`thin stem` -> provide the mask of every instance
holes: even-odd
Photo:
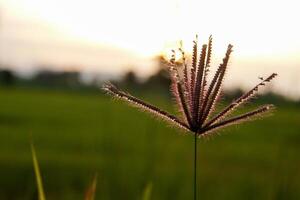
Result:
[[[194,143],[194,200],[197,200],[197,135],[195,132]]]

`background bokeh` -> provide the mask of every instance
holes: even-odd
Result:
[[[160,121],[105,95],[100,89],[103,82],[110,80],[121,88],[149,102],[173,113],[177,113],[173,98],[169,93],[170,80],[164,63],[173,48],[177,48],[182,39],[188,56],[195,33],[199,33],[199,42],[206,42],[211,33],[214,37],[213,73],[224,55],[228,43],[234,43],[234,52],[230,62],[219,109],[256,84],[261,76],[265,77],[275,71],[280,75],[252,101],[241,109],[248,110],[260,104],[273,103],[277,108],[271,116],[241,125],[228,128],[213,136],[199,140],[198,164],[198,191],[199,199],[300,200],[300,100],[300,61],[299,56],[300,48],[299,31],[295,26],[298,15],[296,1],[254,1],[246,4],[233,0],[223,2],[215,1],[183,1],[179,0],[157,1],[96,1],[0,0],[0,200],[38,199],[29,141],[33,138],[40,167],[47,199],[64,200],[84,199],[84,194],[94,175],[98,173],[98,181],[96,199],[140,199],[147,185],[152,184],[151,199],[159,200],[172,199],[193,199],[193,137],[182,133]]]

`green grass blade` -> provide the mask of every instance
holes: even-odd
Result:
[[[152,183],[148,183],[144,190],[142,200],[150,200],[152,191]]]
[[[96,191],[97,181],[97,173],[96,173],[90,185],[87,189],[85,195],[85,200],[94,200],[95,198]]]
[[[37,185],[38,193],[39,200],[46,200],[43,187],[42,179],[40,171],[38,162],[34,146],[32,141],[30,142],[31,146],[31,150],[33,162],[34,170],[35,172]]]

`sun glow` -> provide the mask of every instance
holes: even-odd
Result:
[[[218,58],[217,65],[223,56],[228,43],[234,44],[233,64],[230,68],[233,72],[231,78],[232,85],[240,83],[243,75],[277,72],[285,79],[280,82],[279,90],[285,92],[287,87],[291,89],[290,94],[300,93],[300,87],[289,87],[296,84],[299,76],[300,30],[296,25],[300,16],[298,9],[298,0],[258,0],[248,1],[232,0],[224,1],[212,0],[208,1],[196,0],[167,0],[163,1],[157,0],[148,1],[144,0],[111,0],[107,1],[99,0],[80,0],[76,1],[68,0],[0,0],[1,4],[2,17],[10,19],[16,23],[13,34],[9,31],[4,38],[5,46],[2,41],[2,60],[9,59],[29,64],[33,60],[66,63],[78,63],[85,67],[94,65],[93,69],[110,70],[114,72],[133,69],[143,74],[148,74],[155,71],[149,61],[158,54],[169,55],[172,48],[177,50],[182,39],[184,52],[191,52],[192,46],[195,35],[199,34],[199,44],[206,43],[209,35],[213,35],[213,57]],[[7,51],[14,45],[23,49]],[[115,54],[110,49],[116,49],[126,53],[122,56],[118,50]],[[69,44],[68,48],[61,48],[63,43]],[[33,44],[29,52],[29,39]],[[103,47],[101,54],[96,47]],[[13,42],[9,43],[7,38],[11,38]],[[2,28],[0,35],[6,31]],[[31,54],[30,60],[25,56]],[[16,38],[23,42],[15,42]],[[4,19],[2,27],[6,25]],[[132,54],[136,57],[127,57]],[[148,62],[148,66],[142,65]],[[56,42],[61,45],[55,46]],[[138,60],[140,58],[149,60]]]
[[[182,39],[189,48],[196,33],[200,34],[200,39],[206,39],[211,33],[218,41],[217,52],[224,48],[225,44],[229,42],[236,44],[239,51],[242,55],[247,56],[266,54],[288,53],[292,50],[300,47],[300,43],[297,39],[300,30],[295,30],[293,22],[299,15],[297,11],[296,1],[271,1],[271,0],[244,2],[236,0],[222,1],[171,0],[163,1],[156,0],[150,1],[131,0],[123,1],[116,0],[106,1],[72,1],[68,0],[52,1],[24,0],[11,0],[6,2],[9,6],[29,17],[48,23],[70,37],[75,37],[77,40],[116,46],[127,49],[139,54],[149,56],[160,52],[170,44]]]

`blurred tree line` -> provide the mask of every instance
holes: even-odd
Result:
[[[11,86],[15,84],[15,76],[13,72],[7,69],[3,69],[2,71],[0,68],[0,81],[1,85],[6,86]]]
[[[37,72],[32,76],[28,78],[21,77],[11,70],[0,66],[0,86],[8,88],[11,87],[28,87],[33,88],[56,89],[72,90],[89,91],[93,91],[99,93],[99,89],[104,81],[100,78],[96,78],[88,83],[83,82],[79,71],[60,71],[42,70]],[[125,90],[137,94],[153,93],[156,95],[171,98],[169,90],[170,88],[171,80],[169,76],[167,62],[163,56],[158,56],[156,59],[158,67],[156,72],[144,80],[139,79],[134,71],[129,71],[123,75],[119,80],[111,80],[112,83]],[[260,101],[266,101],[276,103],[286,102],[287,100],[282,96],[270,92],[265,94],[264,94]],[[243,92],[240,88],[236,88],[229,91],[223,91],[222,98],[230,101],[237,98],[243,94]],[[176,64],[180,65],[180,61]]]
[[[33,76],[29,78],[19,77],[16,73],[9,69],[0,69],[0,85],[4,87],[21,86],[30,86],[47,87],[51,88],[52,87],[66,87],[66,88],[70,87],[70,88],[79,86],[82,84],[80,80],[80,73],[75,71],[67,72],[58,72],[47,70],[43,70],[38,72]]]

